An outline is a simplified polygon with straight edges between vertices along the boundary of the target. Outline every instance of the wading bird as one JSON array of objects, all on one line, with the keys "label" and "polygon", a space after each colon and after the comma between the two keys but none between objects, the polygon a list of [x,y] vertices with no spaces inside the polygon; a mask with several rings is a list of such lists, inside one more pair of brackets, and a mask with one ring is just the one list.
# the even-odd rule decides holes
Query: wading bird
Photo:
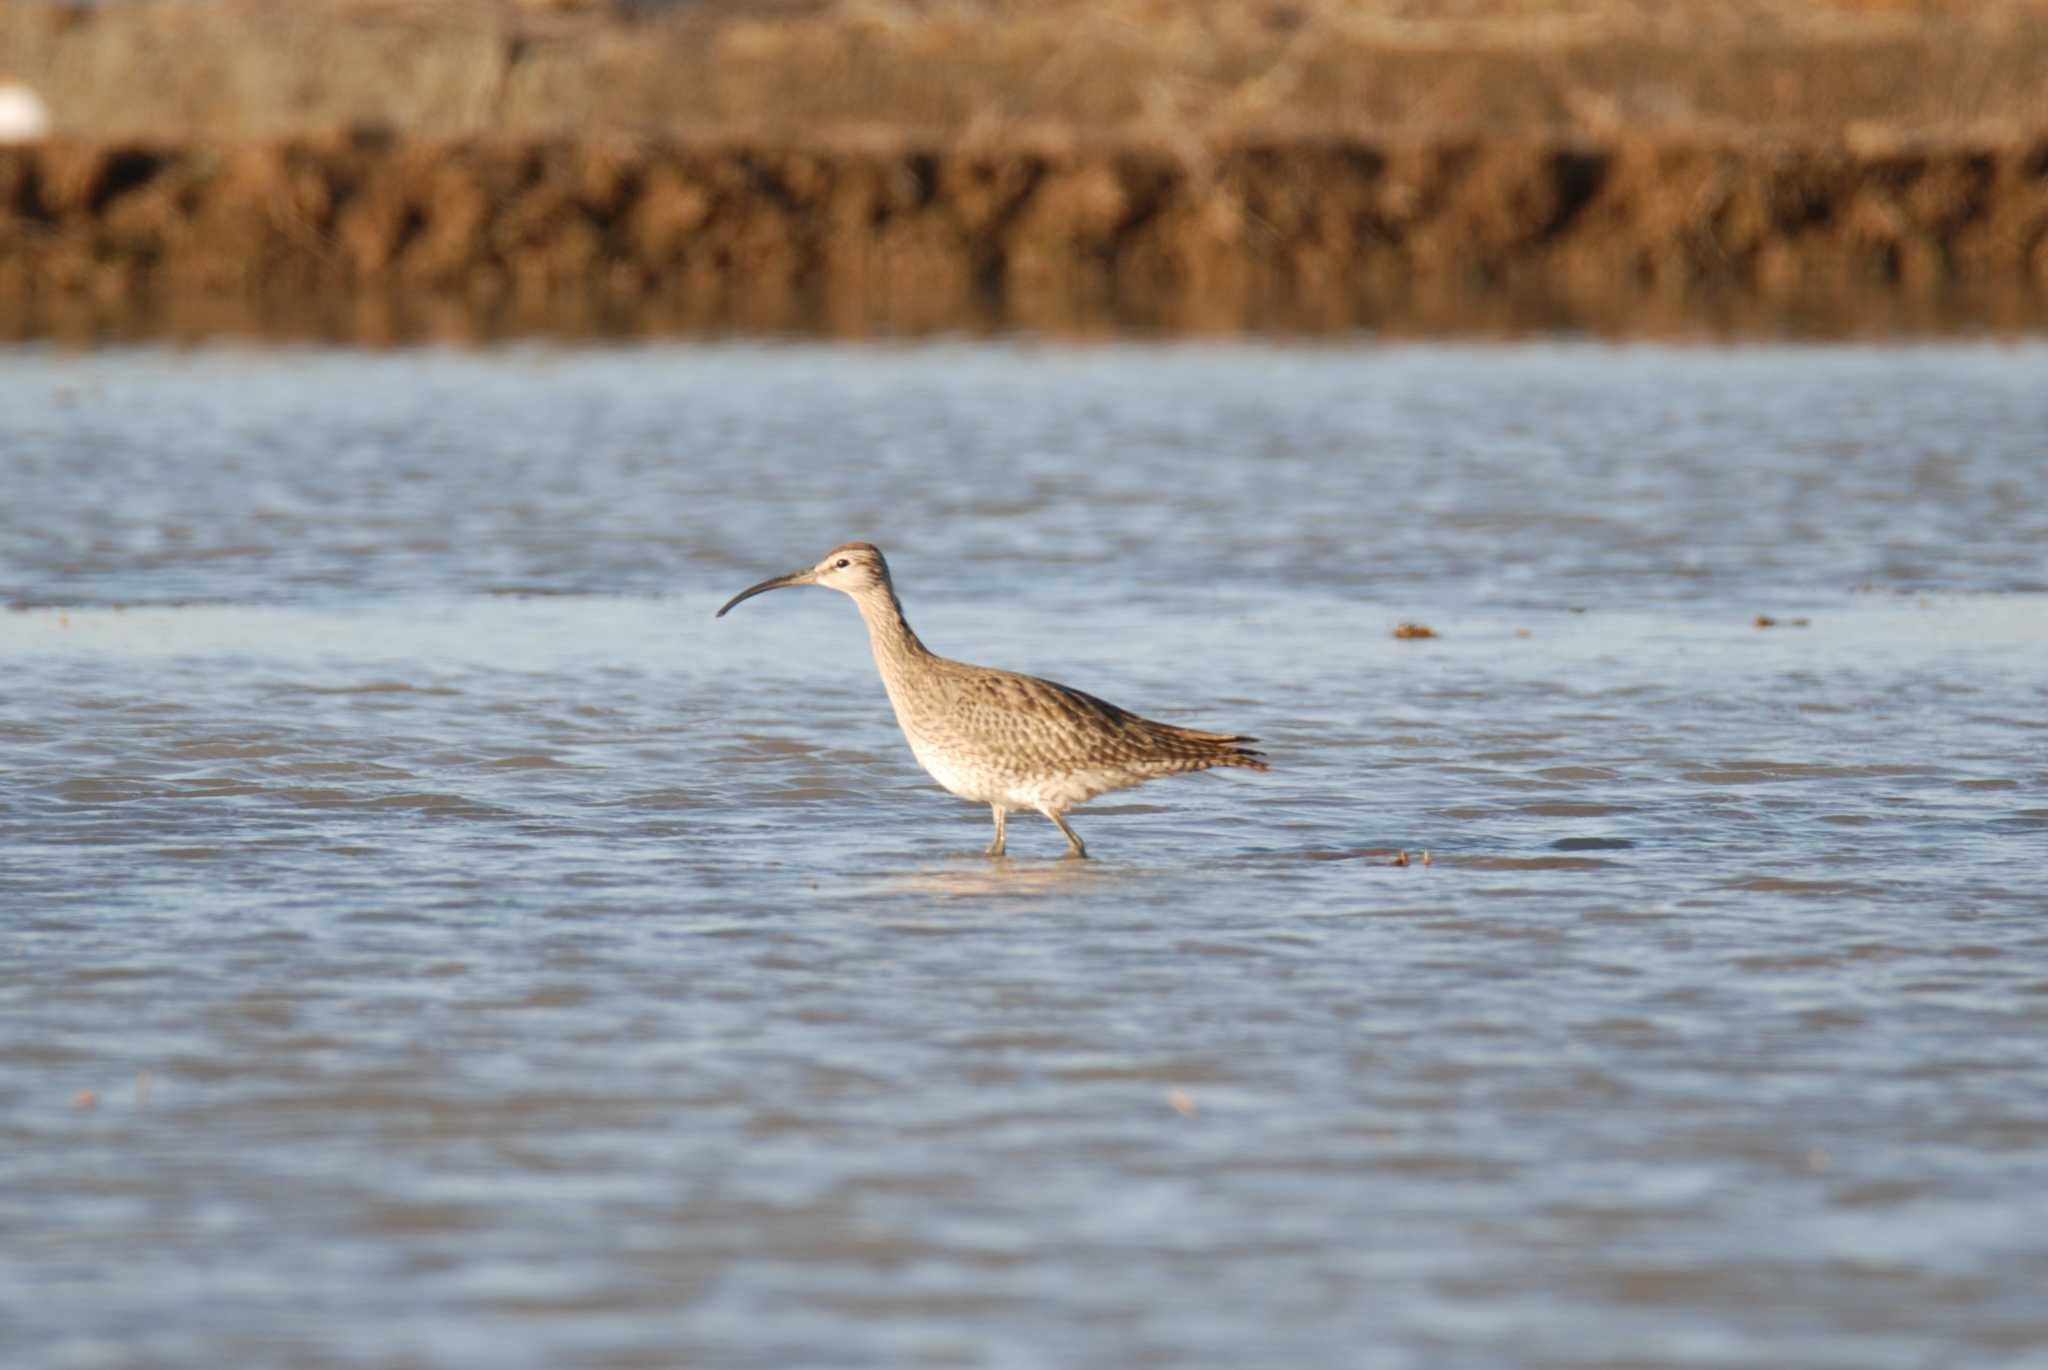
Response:
[{"label": "wading bird", "polygon": [[944,788],[963,799],[990,805],[995,828],[988,856],[1004,854],[1006,814],[1027,808],[1042,813],[1061,829],[1073,857],[1085,857],[1087,849],[1063,816],[1070,808],[1102,794],[1168,775],[1225,767],[1268,770],[1251,737],[1201,731],[1148,720],[1087,693],[1041,678],[951,660],[931,652],[910,629],[880,549],[858,541],[836,547],[811,568],[766,580],[736,595],[716,612],[719,618],[747,598],[775,589],[819,584],[852,597],[867,627],[875,661],[904,735],[918,761]]}]

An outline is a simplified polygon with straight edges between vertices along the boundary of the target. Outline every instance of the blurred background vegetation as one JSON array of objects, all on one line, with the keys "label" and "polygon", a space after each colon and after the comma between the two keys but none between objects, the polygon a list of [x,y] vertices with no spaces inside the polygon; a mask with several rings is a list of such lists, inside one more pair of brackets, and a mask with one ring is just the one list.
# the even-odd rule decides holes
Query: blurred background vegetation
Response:
[{"label": "blurred background vegetation", "polygon": [[437,136],[621,133],[959,137],[1102,136],[1167,143],[1258,134],[1371,136],[1644,131],[1727,137],[2007,139],[2048,126],[2048,0],[290,0],[114,0],[101,4],[0,0],[0,72],[38,90],[60,135],[250,138],[369,126]]}]

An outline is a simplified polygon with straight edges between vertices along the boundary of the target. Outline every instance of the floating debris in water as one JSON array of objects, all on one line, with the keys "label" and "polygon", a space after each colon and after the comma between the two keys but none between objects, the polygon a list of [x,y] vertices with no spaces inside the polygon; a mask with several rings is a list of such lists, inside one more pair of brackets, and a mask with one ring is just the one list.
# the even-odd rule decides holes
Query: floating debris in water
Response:
[{"label": "floating debris in water", "polygon": [[18,144],[44,141],[51,135],[53,124],[48,105],[36,91],[24,84],[12,81],[0,81],[0,144]]},{"label": "floating debris in water", "polygon": [[[1781,625],[1781,621],[1768,615],[1758,613],[1754,620],[1754,626],[1759,629],[1766,629]],[[1797,617],[1782,621],[1782,626],[1802,628],[1810,626],[1810,619],[1806,617]]]},{"label": "floating debris in water", "polygon": [[1438,637],[1437,633],[1427,625],[1418,622],[1404,621],[1393,630],[1393,636],[1397,639],[1409,640],[1414,639],[1432,639]]}]

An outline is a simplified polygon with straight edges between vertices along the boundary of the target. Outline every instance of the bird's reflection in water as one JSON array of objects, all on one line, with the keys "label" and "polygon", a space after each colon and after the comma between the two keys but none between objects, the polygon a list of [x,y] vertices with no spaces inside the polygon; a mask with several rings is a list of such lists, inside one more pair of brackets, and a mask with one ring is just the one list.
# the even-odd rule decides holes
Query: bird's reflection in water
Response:
[{"label": "bird's reflection in water", "polygon": [[958,860],[941,861],[888,877],[878,883],[877,892],[911,894],[952,899],[967,898],[1010,897],[1066,889],[1078,889],[1111,877],[1113,870],[1094,861],[1068,858],[1022,859],[962,855]]}]

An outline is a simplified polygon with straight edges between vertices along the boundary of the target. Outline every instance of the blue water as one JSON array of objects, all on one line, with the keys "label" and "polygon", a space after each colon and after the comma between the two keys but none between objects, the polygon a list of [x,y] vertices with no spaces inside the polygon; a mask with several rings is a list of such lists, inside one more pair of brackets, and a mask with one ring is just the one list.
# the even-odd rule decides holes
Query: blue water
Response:
[{"label": "blue water", "polygon": [[[9,351],[0,364],[0,930],[0,1360],[9,1366],[2023,1366],[2048,1358],[2048,1236],[2048,348],[1098,347],[959,345],[881,349],[747,345],[580,351]],[[896,732],[851,605],[817,589],[717,605],[851,537],[885,546],[912,623],[944,653],[1052,676],[1161,719],[1258,734],[1275,768],[1166,780],[1079,809],[1086,863],[1032,814],[1010,822],[1010,860],[983,859],[988,817],[926,779]]]}]

